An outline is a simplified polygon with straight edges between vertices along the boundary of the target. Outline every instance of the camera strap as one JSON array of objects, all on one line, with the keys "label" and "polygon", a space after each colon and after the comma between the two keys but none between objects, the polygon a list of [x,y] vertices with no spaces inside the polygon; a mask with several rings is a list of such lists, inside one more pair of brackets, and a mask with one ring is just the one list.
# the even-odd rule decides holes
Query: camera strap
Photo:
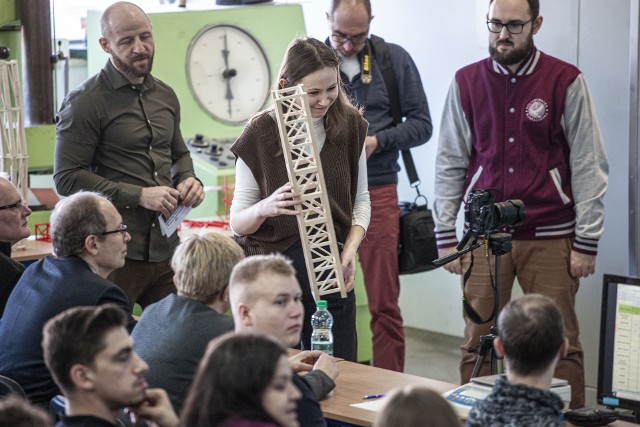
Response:
[{"label": "camera strap", "polygon": [[499,309],[497,305],[498,297],[498,290],[491,271],[491,267],[488,256],[488,240],[485,240],[483,244],[489,266],[490,283],[493,290],[494,302],[494,307],[489,317],[483,320],[481,316],[477,312],[468,302],[466,296],[465,289],[467,282],[470,277],[474,262],[474,251],[471,251],[471,255],[470,264],[464,275],[462,288],[463,294],[463,308],[468,318],[474,323],[478,325],[488,323],[496,317]]},{"label": "camera strap", "polygon": [[[374,59],[377,63],[382,75],[384,84],[389,98],[389,106],[391,115],[395,125],[402,123],[402,114],[398,87],[392,65],[388,46],[383,38],[376,36],[372,34],[367,44],[367,48],[372,51]],[[401,152],[402,157],[411,187],[415,188],[418,193],[418,197],[421,196],[417,186],[421,183],[413,159],[410,149],[402,149]],[[368,90],[368,84],[365,84],[365,100],[364,105],[366,105],[366,101]],[[369,77],[369,83],[371,82]]]}]

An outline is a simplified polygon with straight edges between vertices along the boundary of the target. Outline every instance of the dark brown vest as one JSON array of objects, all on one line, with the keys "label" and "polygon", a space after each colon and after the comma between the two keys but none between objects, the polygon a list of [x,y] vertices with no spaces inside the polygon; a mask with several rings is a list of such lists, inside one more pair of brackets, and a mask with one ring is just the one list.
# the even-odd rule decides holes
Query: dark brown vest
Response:
[{"label": "dark brown vest", "polygon": [[[337,240],[344,243],[352,225],[352,214],[357,190],[358,164],[363,147],[368,124],[360,115],[352,115],[349,120],[348,138],[343,141],[332,141],[327,137],[320,155],[324,178]],[[268,112],[263,112],[250,120],[230,150],[244,161],[253,173],[261,192],[261,198],[266,198],[277,189],[289,181],[277,124]],[[247,255],[262,254],[284,251],[300,239],[296,216],[282,216],[267,218],[257,231],[251,235],[236,237],[236,241],[241,245]]]}]

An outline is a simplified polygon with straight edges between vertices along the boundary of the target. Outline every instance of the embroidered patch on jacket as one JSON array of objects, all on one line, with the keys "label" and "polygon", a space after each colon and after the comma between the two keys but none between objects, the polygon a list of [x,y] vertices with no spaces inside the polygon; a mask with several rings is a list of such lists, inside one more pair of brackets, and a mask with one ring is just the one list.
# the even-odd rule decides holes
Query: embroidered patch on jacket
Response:
[{"label": "embroidered patch on jacket", "polygon": [[536,122],[543,120],[546,116],[548,111],[548,105],[543,99],[537,98],[529,102],[526,108],[526,114],[529,119]]}]

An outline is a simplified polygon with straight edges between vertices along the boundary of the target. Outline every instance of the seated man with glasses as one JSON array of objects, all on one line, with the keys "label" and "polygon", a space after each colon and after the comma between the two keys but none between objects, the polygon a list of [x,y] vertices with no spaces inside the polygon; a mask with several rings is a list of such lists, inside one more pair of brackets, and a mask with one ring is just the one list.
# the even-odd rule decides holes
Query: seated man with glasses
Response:
[{"label": "seated man with glasses", "polygon": [[27,218],[32,212],[22,201],[21,195],[9,180],[5,174],[0,173],[0,318],[1,318],[8,298],[15,285],[24,271],[24,266],[20,263],[11,259],[11,246],[30,235]]},{"label": "seated man with glasses", "polygon": [[115,303],[127,313],[130,331],[135,324],[128,310],[128,300],[123,291],[105,278],[113,271],[123,266],[130,237],[119,213],[110,201],[97,193],[79,192],[59,202],[51,214],[51,234],[53,247],[56,257],[47,257],[31,265],[26,269],[10,296],[4,314],[0,320],[0,374],[12,378],[21,385],[33,403],[47,406],[51,398],[60,393],[44,363],[41,344],[43,325],[51,318],[69,308],[79,306],[93,306],[108,303]]}]

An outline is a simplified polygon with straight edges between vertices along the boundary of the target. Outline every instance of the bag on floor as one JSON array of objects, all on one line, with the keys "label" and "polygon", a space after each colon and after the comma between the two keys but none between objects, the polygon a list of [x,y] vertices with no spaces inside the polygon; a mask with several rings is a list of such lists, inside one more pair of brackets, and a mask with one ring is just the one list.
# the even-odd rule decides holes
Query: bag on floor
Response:
[{"label": "bag on floor", "polygon": [[[427,205],[427,200],[425,196],[419,195],[413,202],[399,202],[400,212],[400,230],[398,254],[399,268],[399,274],[412,274],[432,270],[438,268],[431,262],[439,257],[436,243],[435,226],[431,211]],[[418,204],[420,199],[424,199],[424,204]]]}]

